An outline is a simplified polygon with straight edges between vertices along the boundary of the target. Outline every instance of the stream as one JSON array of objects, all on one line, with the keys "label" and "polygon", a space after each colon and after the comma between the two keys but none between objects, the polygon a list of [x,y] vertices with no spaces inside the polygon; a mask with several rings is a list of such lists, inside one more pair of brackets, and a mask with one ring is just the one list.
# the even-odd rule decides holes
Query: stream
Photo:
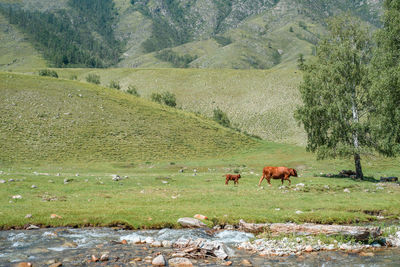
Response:
[{"label": "stream", "polygon": [[[232,266],[244,266],[243,259],[251,262],[252,266],[400,266],[400,248],[386,248],[376,249],[366,257],[356,253],[347,253],[339,251],[319,252],[306,253],[299,256],[294,255],[282,257],[263,257],[235,247],[239,244],[255,238],[252,234],[236,231],[227,230],[211,235],[203,229],[172,229],[132,231],[107,228],[87,228],[83,229],[63,228],[48,228],[33,230],[18,230],[0,231],[0,266],[12,266],[20,262],[30,262],[35,266],[49,266],[54,263],[61,262],[63,266],[151,266],[151,259],[161,252],[168,260],[174,252],[173,248],[159,247],[152,247],[148,244],[132,244],[138,237],[142,240],[149,239],[175,242],[181,238],[194,240],[201,238],[210,241],[219,241],[225,245],[229,256],[227,260],[232,262]],[[194,266],[220,266],[227,261],[212,258],[205,259],[191,259]],[[107,253],[109,260],[102,262],[89,262],[93,254],[99,257]],[[121,240],[126,240],[129,244],[121,244]]]}]

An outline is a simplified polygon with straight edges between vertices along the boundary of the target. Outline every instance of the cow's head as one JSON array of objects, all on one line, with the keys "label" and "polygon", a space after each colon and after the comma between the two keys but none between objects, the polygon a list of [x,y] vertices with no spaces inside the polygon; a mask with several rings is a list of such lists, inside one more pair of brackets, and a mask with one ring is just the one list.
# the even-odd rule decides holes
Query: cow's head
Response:
[{"label": "cow's head", "polygon": [[239,174],[237,175],[238,179],[241,178],[241,175]]},{"label": "cow's head", "polygon": [[295,169],[291,168],[288,170],[290,170],[290,174],[291,176],[298,177],[297,172]]}]

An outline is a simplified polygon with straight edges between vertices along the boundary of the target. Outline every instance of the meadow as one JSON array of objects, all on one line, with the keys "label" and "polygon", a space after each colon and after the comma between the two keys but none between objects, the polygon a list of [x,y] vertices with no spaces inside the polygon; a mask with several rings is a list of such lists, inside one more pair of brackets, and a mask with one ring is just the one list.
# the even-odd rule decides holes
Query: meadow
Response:
[{"label": "meadow", "polygon": [[[0,227],[4,229],[32,224],[47,226],[117,226],[131,228],[146,228],[179,227],[176,220],[181,217],[191,217],[198,213],[208,216],[209,220],[205,221],[210,227],[216,224],[235,224],[241,219],[251,222],[309,222],[335,224],[359,224],[375,222],[382,224],[387,221],[398,220],[400,215],[400,186],[391,183],[381,184],[376,180],[360,181],[344,178],[322,178],[320,173],[335,172],[352,167],[352,162],[347,160],[334,160],[316,161],[314,157],[299,146],[262,142],[259,146],[251,151],[222,156],[206,157],[202,159],[139,161],[121,162],[80,162],[59,164],[40,162],[33,164],[2,164],[0,178],[7,182],[0,184]],[[292,177],[292,186],[288,188],[288,182],[282,189],[280,180],[273,180],[270,188],[264,180],[261,189],[257,186],[264,165],[284,165],[298,169],[299,177]],[[399,175],[400,168],[396,160],[372,157],[363,160],[365,176],[378,178],[382,176]],[[237,187],[232,182],[226,187],[223,175],[239,171],[242,176]],[[118,181],[112,181],[112,174],[117,174],[122,178]],[[51,219],[50,214],[56,214],[62,218]],[[12,199],[16,195],[21,195],[22,199]],[[24,218],[28,214],[32,214],[32,218]],[[345,188],[351,192],[346,194]]]}]

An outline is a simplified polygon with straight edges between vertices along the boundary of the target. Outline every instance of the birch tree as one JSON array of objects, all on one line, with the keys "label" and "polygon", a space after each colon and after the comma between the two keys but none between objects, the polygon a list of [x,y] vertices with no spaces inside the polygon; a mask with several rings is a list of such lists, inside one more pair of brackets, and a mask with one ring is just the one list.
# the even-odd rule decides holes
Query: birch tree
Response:
[{"label": "birch tree", "polygon": [[374,104],[375,110],[371,120],[375,142],[376,149],[381,153],[387,156],[395,156],[400,154],[400,1],[396,0],[385,0],[384,5],[383,28],[376,34],[377,46],[375,50],[370,73],[372,81],[372,100]]},{"label": "birch tree", "polygon": [[363,27],[360,20],[349,15],[344,15],[330,20],[328,24],[329,35],[319,43],[315,60],[305,66],[303,80],[300,89],[303,105],[296,110],[295,117],[303,125],[308,137],[306,150],[316,152],[318,159],[353,156],[357,179],[363,179],[363,173],[361,163],[361,153],[372,146],[372,139],[370,133],[369,115],[372,110],[369,91],[368,68],[371,55],[371,37],[367,27]]}]

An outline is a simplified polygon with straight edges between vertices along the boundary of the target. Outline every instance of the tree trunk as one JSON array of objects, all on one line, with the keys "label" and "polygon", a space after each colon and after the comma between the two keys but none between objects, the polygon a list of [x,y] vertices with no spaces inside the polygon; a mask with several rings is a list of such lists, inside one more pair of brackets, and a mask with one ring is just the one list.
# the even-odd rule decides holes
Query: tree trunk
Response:
[{"label": "tree trunk", "polygon": [[356,178],[359,179],[363,180],[364,178],[361,165],[361,159],[359,154],[357,153],[355,153],[354,156],[355,166],[356,174]]},{"label": "tree trunk", "polygon": [[278,236],[283,234],[287,234],[306,235],[319,235],[321,234],[329,236],[334,235],[341,235],[353,238],[360,241],[367,240],[371,237],[374,238],[380,236],[382,233],[379,227],[370,227],[352,226],[332,225],[310,224],[279,223],[267,224],[263,224],[247,223],[240,219],[239,225],[240,229],[247,232],[258,233],[266,232],[273,236]]},{"label": "tree trunk", "polygon": [[[353,137],[354,153],[354,157],[356,174],[356,178],[359,179],[363,180],[363,174],[361,164],[361,159],[359,151],[360,151],[359,145],[358,134],[356,129],[353,129]],[[352,105],[353,121],[356,125],[359,121],[358,111],[356,103],[356,99],[355,88],[352,94]]]}]

